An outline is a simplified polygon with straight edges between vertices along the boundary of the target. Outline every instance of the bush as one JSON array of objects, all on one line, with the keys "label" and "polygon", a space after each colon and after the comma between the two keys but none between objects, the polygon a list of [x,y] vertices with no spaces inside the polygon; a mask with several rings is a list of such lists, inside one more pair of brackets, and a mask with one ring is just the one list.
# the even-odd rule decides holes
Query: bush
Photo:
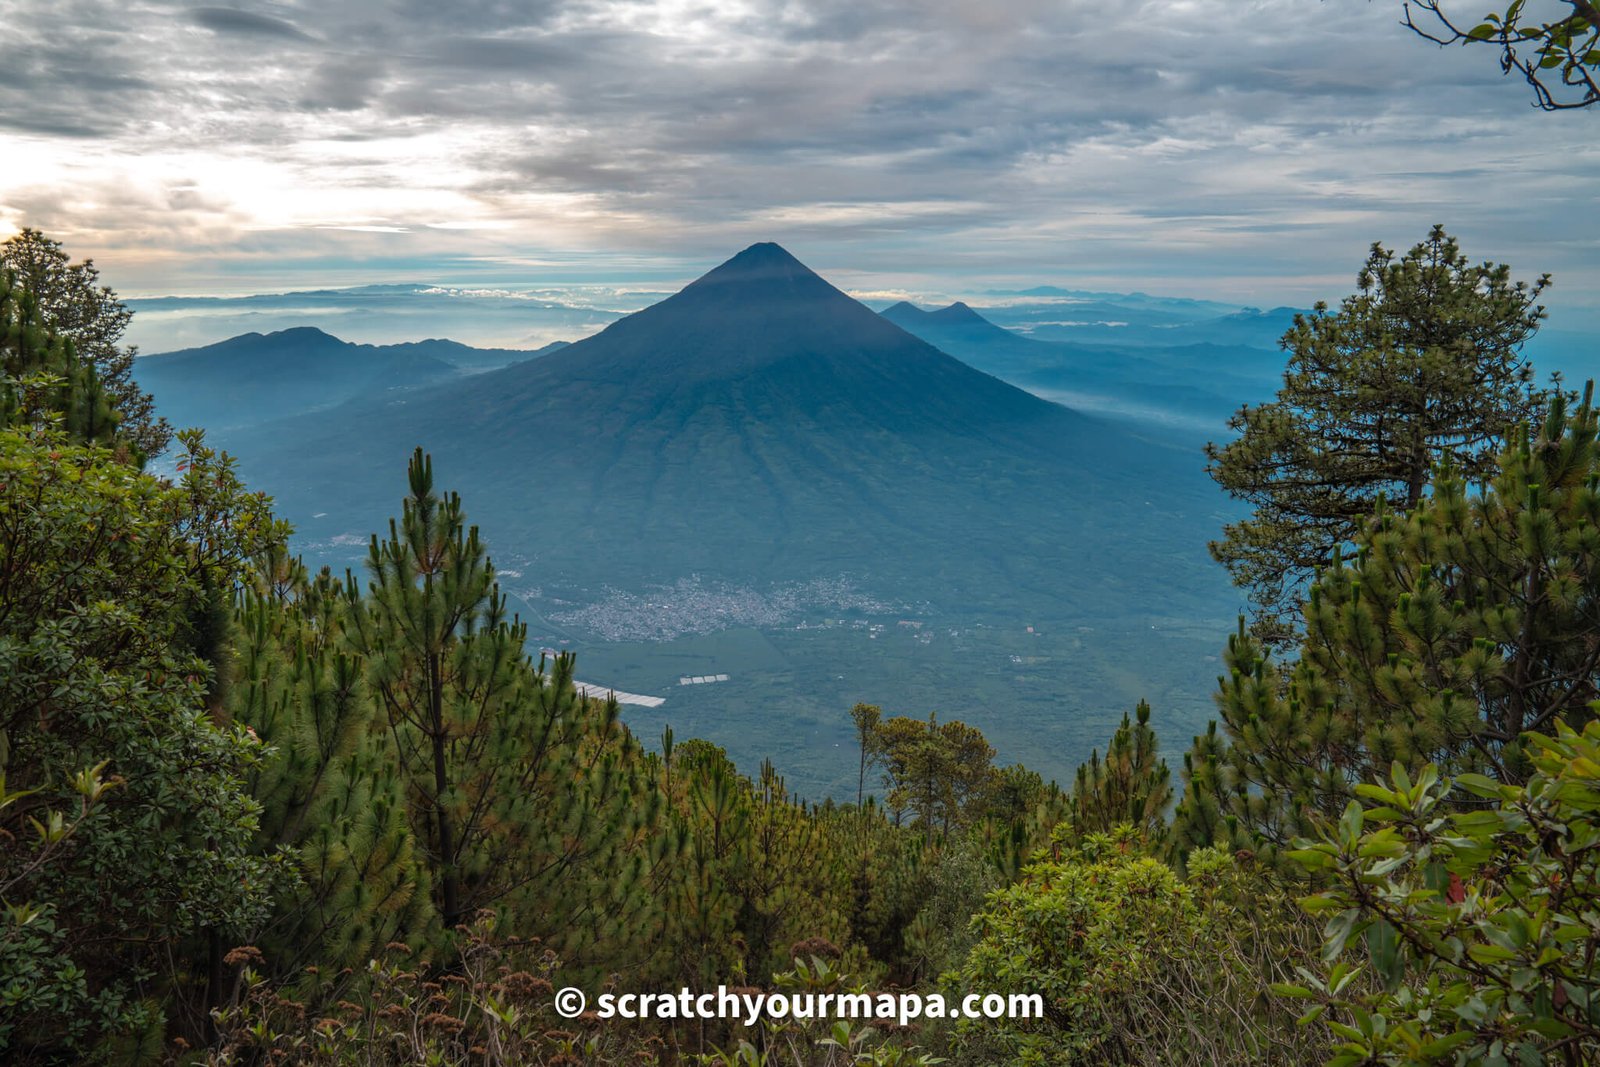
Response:
[{"label": "bush", "polygon": [[1109,835],[1090,835],[1081,847],[1028,866],[1020,883],[991,895],[987,909],[973,921],[982,936],[962,969],[948,978],[962,992],[1040,993],[1046,1002],[1043,1020],[959,1023],[955,1042],[963,1062],[1045,1064],[1294,1064],[1314,1062],[1327,1034],[1295,1026],[1295,1013],[1264,993],[1273,978],[1288,978],[1293,961],[1315,952],[1316,933],[1274,878],[1250,857],[1207,848],[1192,854],[1186,878],[1147,854],[1140,838],[1126,827]]},{"label": "bush", "polygon": [[68,446],[57,433],[0,431],[0,895],[0,1057],[9,1063],[90,1058],[115,1036],[160,1035],[158,997],[170,997],[191,979],[184,960],[193,941],[262,917],[284,865],[251,852],[256,810],[241,781],[261,751],[244,730],[217,725],[209,703],[214,666],[198,653],[212,591],[232,581],[245,554],[281,533],[260,498],[242,493],[228,463],[187,437],[187,472],[176,486],[142,474],[104,450]]},{"label": "bush", "polygon": [[[1530,733],[1523,741],[1535,772],[1524,786],[1503,784],[1475,774],[1442,781],[1431,764],[1413,780],[1397,763],[1387,783],[1359,787],[1367,807],[1353,800],[1341,819],[1291,856],[1335,884],[1306,902],[1313,911],[1326,915],[1325,968],[1277,989],[1282,994],[1319,1001],[1343,1041],[1329,1065],[1469,1063],[1593,1063],[1600,1059],[1600,723],[1590,722],[1580,734],[1560,722],[1554,738]],[[1446,803],[1472,801],[1471,809],[1446,815]],[[1375,976],[1370,990],[1356,981],[1364,972]]]}]

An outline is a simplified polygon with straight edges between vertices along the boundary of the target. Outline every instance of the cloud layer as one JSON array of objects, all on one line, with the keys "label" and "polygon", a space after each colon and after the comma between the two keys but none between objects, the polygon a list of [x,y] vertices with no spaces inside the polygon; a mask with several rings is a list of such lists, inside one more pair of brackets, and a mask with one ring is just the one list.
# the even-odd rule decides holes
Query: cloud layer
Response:
[{"label": "cloud layer", "polygon": [[1487,52],[1440,51],[1406,33],[1392,0],[1178,0],[1110,5],[1072,0],[663,0],[451,0],[321,0],[201,6],[145,0],[0,0],[8,29],[0,48],[0,229],[37,225],[98,259],[112,281],[130,291],[228,291],[403,277],[451,281],[685,277],[753,240],[777,239],[845,284],[953,290],[963,282],[1062,282],[1281,303],[1344,295],[1371,240],[1406,246],[1443,221],[1473,256],[1508,261],[1520,274],[1555,273],[1551,305],[1582,317],[1600,290],[1600,237],[1570,220],[1592,217],[1600,115],[1535,113]]}]

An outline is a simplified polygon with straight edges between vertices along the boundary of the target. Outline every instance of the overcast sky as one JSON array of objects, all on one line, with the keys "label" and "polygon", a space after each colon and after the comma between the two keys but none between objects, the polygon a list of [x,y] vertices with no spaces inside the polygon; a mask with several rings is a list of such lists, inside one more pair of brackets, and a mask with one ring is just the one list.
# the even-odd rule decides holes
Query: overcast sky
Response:
[{"label": "overcast sky", "polygon": [[1440,51],[1398,26],[1399,0],[1162,0],[1150,3],[1013,0],[754,0],[736,1],[327,0],[200,6],[144,0],[0,0],[0,231],[32,224],[93,258],[124,295],[262,291],[386,281],[529,283],[685,280],[755,240],[775,240],[853,291],[969,292],[990,286],[1048,283],[1295,305],[1345,295],[1371,241],[1407,247],[1443,221],[1473,258],[1510,262],[1518,276],[1555,275],[1549,302],[1567,326],[1600,315],[1600,240],[1596,227],[1600,111],[1543,115],[1487,49]]}]

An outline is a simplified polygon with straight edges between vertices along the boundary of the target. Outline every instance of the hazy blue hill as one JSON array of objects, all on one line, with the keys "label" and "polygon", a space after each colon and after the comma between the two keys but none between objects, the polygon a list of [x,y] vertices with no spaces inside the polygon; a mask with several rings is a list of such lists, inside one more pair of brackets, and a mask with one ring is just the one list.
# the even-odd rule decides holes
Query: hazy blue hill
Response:
[{"label": "hazy blue hill", "polygon": [[535,352],[471,348],[453,341],[437,339],[386,346],[352,344],[312,327],[297,327],[267,334],[250,333],[202,347],[140,357],[135,364],[135,378],[156,396],[160,412],[176,425],[203,425],[214,431],[322,409],[387,390],[426,384],[527,359],[561,346]]},{"label": "hazy blue hill", "polygon": [[1214,344],[1136,347],[1041,341],[998,326],[961,301],[929,312],[902,301],[880,313],[911,333],[973,365],[1042,395],[1085,408],[1170,427],[1189,435],[1217,429],[1240,403],[1269,398],[1282,370],[1281,356]]},{"label": "hazy blue hill", "polygon": [[1010,305],[984,309],[1000,325],[1025,331],[1036,340],[1141,346],[1165,346],[1203,343],[1244,346],[1268,353],[1274,352],[1283,333],[1289,328],[1298,309],[1282,307],[1264,311],[1254,308],[1238,309],[1222,315],[1201,314],[1158,306],[1149,308],[1124,303],[1094,302],[1086,303]]},{"label": "hazy blue hill", "polygon": [[471,371],[490,370],[549,354],[567,346],[568,342],[557,341],[533,350],[473,347],[453,340],[435,338],[416,342],[407,342],[378,346],[361,345],[356,347],[376,349],[384,358],[415,357],[436,360],[462,370]]},{"label": "hazy blue hill", "polygon": [[945,307],[932,310],[923,310],[906,301],[901,301],[879,313],[884,317],[914,335],[930,341],[963,358],[962,354],[946,346],[952,344],[999,354],[1014,355],[1024,359],[1036,358],[1044,349],[1040,343],[994,324],[963,302],[955,302]]}]

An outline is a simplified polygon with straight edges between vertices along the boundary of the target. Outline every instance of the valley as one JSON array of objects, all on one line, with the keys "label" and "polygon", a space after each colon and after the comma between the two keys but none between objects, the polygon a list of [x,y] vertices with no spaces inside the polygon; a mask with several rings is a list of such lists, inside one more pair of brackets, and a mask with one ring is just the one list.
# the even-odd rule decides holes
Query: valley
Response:
[{"label": "valley", "polygon": [[[1283,362],[1274,341],[1290,315],[1195,301],[1041,289],[926,310],[902,301],[873,314],[773,245],[756,245],[681,293],[577,342],[527,351],[437,342],[356,345],[302,326],[139,360],[140,376],[177,422],[203,425],[297,528],[296,547],[312,565],[362,573],[368,539],[397,510],[405,455],[419,444],[433,454],[442,484],[460,492],[494,557],[504,590],[540,647],[577,653],[583,680],[663,702],[624,707],[624,719],[650,744],[666,728],[716,741],[743,767],[779,752],[790,786],[809,797],[844,796],[852,776],[850,707],[879,702],[887,713],[959,719],[980,727],[1007,760],[1064,780],[1139,699],[1150,700],[1165,756],[1175,761],[1211,718],[1219,656],[1245,602],[1205,546],[1238,511],[1205,477],[1202,443],[1225,437],[1229,411],[1271,397]],[[567,307],[420,286],[408,312],[405,287],[374,287],[393,320],[490,303],[498,323],[519,303],[531,322]],[[1591,374],[1578,336],[1552,332],[1529,347],[1544,366]],[[726,674],[727,681],[684,686],[679,679]]]}]

